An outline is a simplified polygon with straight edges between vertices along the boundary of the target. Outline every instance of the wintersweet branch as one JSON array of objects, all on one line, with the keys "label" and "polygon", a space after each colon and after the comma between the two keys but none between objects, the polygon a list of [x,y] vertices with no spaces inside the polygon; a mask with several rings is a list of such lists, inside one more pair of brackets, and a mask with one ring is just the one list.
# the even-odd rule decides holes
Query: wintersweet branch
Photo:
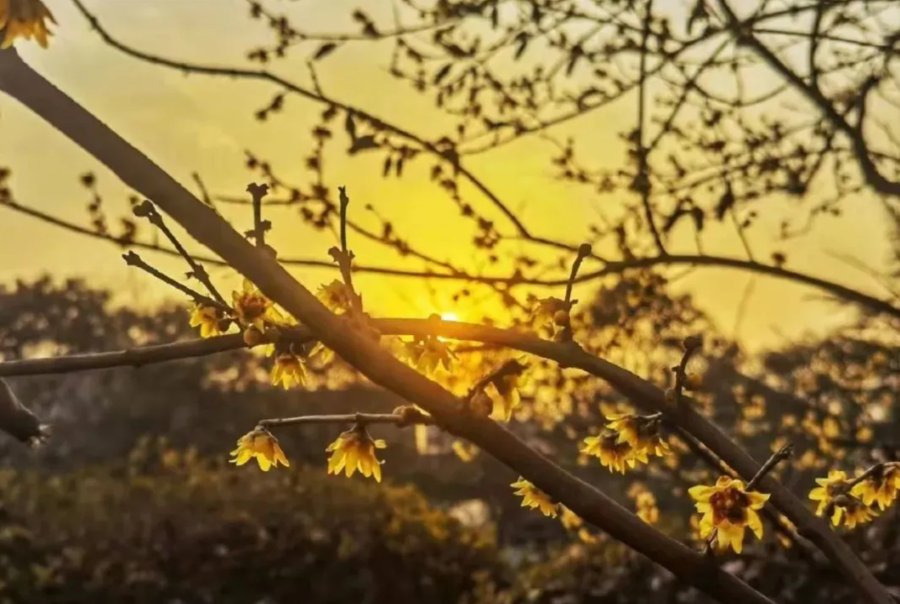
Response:
[{"label": "wintersweet branch", "polygon": [[425,408],[443,429],[471,441],[581,517],[671,571],[676,577],[720,600],[736,603],[766,603],[770,600],[729,573],[710,565],[704,557],[656,530],[597,489],[590,486],[533,449],[503,427],[488,419],[459,412],[463,402],[448,391],[395,359],[366,334],[352,328],[347,320],[331,313],[266,252],[251,245],[225,221],[130,144],[24,64],[13,51],[0,51],[0,87],[29,107],[117,174],[126,184],[154,201],[193,236],[258,286],[262,292],[309,328],[315,337],[374,382]]}]

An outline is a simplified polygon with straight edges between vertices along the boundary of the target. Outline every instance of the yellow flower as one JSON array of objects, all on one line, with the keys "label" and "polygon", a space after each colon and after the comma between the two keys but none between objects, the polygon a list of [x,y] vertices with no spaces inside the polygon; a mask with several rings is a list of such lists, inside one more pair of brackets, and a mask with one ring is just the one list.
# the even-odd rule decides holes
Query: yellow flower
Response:
[{"label": "yellow flower", "polygon": [[695,507],[702,515],[700,522],[700,534],[702,538],[707,538],[715,532],[717,548],[722,551],[731,547],[737,554],[741,553],[746,528],[750,528],[757,538],[762,538],[763,526],[757,511],[763,507],[769,498],[768,494],[744,490],[744,482],[722,475],[713,486],[697,485],[689,489],[690,496],[696,501]]},{"label": "yellow flower", "polygon": [[232,304],[239,320],[243,326],[253,326],[264,332],[266,320],[276,321],[280,319],[279,314],[274,308],[271,301],[262,294],[250,281],[245,279],[243,283],[243,289],[239,292],[232,292]]},{"label": "yellow flower", "polygon": [[34,38],[42,48],[47,48],[49,32],[46,21],[55,22],[53,15],[45,5],[39,0],[0,0],[0,29],[4,33],[3,39],[0,43],[0,49],[6,49],[11,47],[17,37],[27,40]]},{"label": "yellow flower", "polygon": [[493,410],[491,416],[495,419],[508,422],[513,412],[521,403],[520,389],[524,380],[524,373],[526,365],[515,360],[506,362],[496,373],[484,390],[493,403]]},{"label": "yellow flower", "polygon": [[229,323],[221,309],[201,303],[196,303],[191,311],[190,320],[190,327],[200,327],[200,334],[202,338],[207,338],[217,336],[222,334],[227,330]]},{"label": "yellow flower", "polygon": [[466,463],[473,462],[479,453],[479,450],[476,446],[464,441],[456,440],[451,445],[452,450],[460,460]]},{"label": "yellow flower", "polygon": [[377,482],[382,482],[381,463],[376,456],[376,449],[386,449],[386,442],[381,439],[373,440],[366,429],[362,425],[357,425],[343,433],[325,449],[332,454],[328,461],[328,473],[337,475],[343,470],[346,476],[351,477],[358,469],[364,477],[373,476]]},{"label": "yellow flower", "polygon": [[440,370],[449,372],[455,356],[447,343],[434,336],[427,336],[423,338],[404,343],[403,353],[408,363],[419,370],[428,375],[434,375]]},{"label": "yellow flower", "polygon": [[845,471],[831,470],[826,478],[815,479],[819,487],[812,489],[809,495],[810,500],[818,501],[816,514],[820,516],[830,516],[833,526],[838,526],[843,522],[848,528],[852,529],[873,519],[876,515],[871,508],[851,493],[852,488]]},{"label": "yellow flower", "polygon": [[271,373],[271,383],[276,386],[280,384],[285,390],[297,385],[304,385],[306,378],[306,373],[301,358],[296,355],[289,352],[283,352],[277,354],[275,358]]},{"label": "yellow flower", "polygon": [[618,433],[620,442],[627,442],[635,450],[642,451],[648,455],[663,456],[671,453],[671,449],[663,439],[660,431],[661,421],[661,416],[657,415],[651,416],[642,416],[631,414],[612,414],[607,417],[607,428]]},{"label": "yellow flower", "polygon": [[566,530],[572,531],[576,531],[582,528],[584,524],[582,518],[573,512],[567,507],[560,504],[559,508],[560,510],[560,522]]},{"label": "yellow flower", "polygon": [[900,490],[900,463],[888,463],[857,484],[851,490],[851,494],[862,500],[867,507],[877,503],[879,509],[883,511],[889,507],[897,497]]},{"label": "yellow flower", "polygon": [[553,518],[557,517],[558,511],[558,505],[552,501],[548,495],[520,476],[518,480],[510,485],[516,489],[515,494],[522,497],[522,501],[521,506],[531,509],[539,509],[545,516]]},{"label": "yellow flower", "polygon": [[354,294],[346,284],[339,280],[333,280],[331,283],[320,286],[317,292],[317,296],[322,303],[334,313],[341,314],[348,312],[353,307],[352,300]]},{"label": "yellow flower", "polygon": [[651,491],[643,491],[638,493],[635,499],[635,503],[636,515],[648,524],[655,524],[659,518],[659,511],[655,497]]},{"label": "yellow flower", "polygon": [[605,430],[601,435],[586,437],[580,450],[583,454],[597,457],[603,466],[608,468],[612,471],[616,471],[624,474],[628,468],[634,468],[637,462],[648,463],[647,453],[643,450],[633,448],[630,443],[619,438],[619,433],[609,430]]},{"label": "yellow flower", "polygon": [[240,466],[255,458],[261,471],[267,471],[273,467],[277,467],[279,463],[286,467],[291,466],[275,436],[265,428],[258,427],[252,431],[242,436],[237,442],[237,448],[229,454],[233,456],[230,462]]}]

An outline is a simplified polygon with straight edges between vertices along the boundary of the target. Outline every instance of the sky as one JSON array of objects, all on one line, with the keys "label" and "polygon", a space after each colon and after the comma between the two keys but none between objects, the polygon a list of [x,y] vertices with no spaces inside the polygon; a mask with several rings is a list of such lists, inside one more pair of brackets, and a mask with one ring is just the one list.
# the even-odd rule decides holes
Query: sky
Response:
[{"label": "sky", "polygon": [[[240,195],[247,184],[243,150],[250,148],[270,160],[282,175],[299,174],[314,143],[309,131],[322,107],[290,96],[284,113],[263,123],[252,116],[275,92],[265,83],[209,78],[156,67],[125,56],[105,45],[68,0],[45,0],[58,21],[49,50],[25,43],[16,46],[30,65],[102,119],[195,192],[192,173],[198,172],[212,193]],[[254,44],[271,40],[263,24],[248,20],[246,0],[92,0],[85,3],[117,37],[138,48],[186,61],[246,66],[245,51]],[[678,278],[675,289],[690,292],[724,331],[753,349],[778,346],[841,324],[853,318],[853,310],[821,301],[821,292],[778,280],[721,269],[698,269]],[[0,165],[13,169],[12,187],[18,202],[84,225],[89,194],[78,184],[81,174],[95,172],[111,216],[127,213],[127,189],[75,145],[9,98],[0,97]],[[378,231],[378,219],[364,209],[368,203],[396,223],[397,230],[414,245],[469,269],[483,268],[471,250],[471,227],[459,219],[456,208],[428,182],[428,162],[412,169],[401,179],[381,179],[379,158],[341,159],[337,153],[326,169],[330,177],[348,185],[355,219]],[[177,298],[162,285],[126,266],[116,246],[68,233],[0,207],[0,283],[49,273],[61,277],[80,277],[118,292],[117,301],[147,308]],[[605,208],[590,191],[554,180],[548,162],[548,144],[536,137],[482,155],[472,170],[485,178],[537,234],[578,244],[586,234],[585,228]],[[839,219],[823,219],[809,236],[786,243],[772,243],[777,229],[777,211],[756,226],[749,237],[763,259],[775,250],[787,252],[791,267],[884,297],[885,293],[871,276],[837,257],[850,256],[874,270],[883,269],[891,251],[883,210],[876,198],[864,195],[847,203],[852,210]],[[443,122],[429,100],[387,75],[388,48],[366,43],[340,50],[318,64],[320,83],[328,93],[430,137],[440,135]],[[420,316],[452,312],[464,319],[476,316],[477,307],[454,304],[445,285],[362,274],[357,280],[372,314]],[[596,158],[618,165],[624,152],[619,134],[623,123],[634,119],[632,105],[614,104],[600,114],[559,128],[555,134],[585,135]],[[282,255],[326,259],[335,234],[312,232],[286,210],[273,210],[271,242]],[[308,28],[324,31],[354,30],[349,15],[356,2],[328,0],[273,1],[268,3],[288,12]],[[350,242],[360,262],[422,269],[421,261],[398,258],[393,252],[359,240]],[[705,235],[705,251],[739,256],[741,252],[732,232],[715,228]],[[335,275],[319,268],[293,271],[303,283],[313,289]],[[277,66],[277,72],[308,85],[310,76],[301,61]],[[146,253],[143,257],[175,275],[183,269],[177,260]],[[251,227],[250,210],[222,210],[237,226]],[[237,286],[238,276],[224,269],[212,271],[225,289]],[[691,237],[674,240],[671,251],[693,252]],[[771,207],[787,210],[789,200],[771,199]],[[589,298],[591,286],[584,286],[576,297]],[[496,218],[483,198],[478,207]],[[513,253],[524,244],[511,244],[503,252]],[[366,3],[377,15],[383,4]],[[747,287],[751,287],[744,311],[740,311]],[[541,289],[539,295],[563,293]]]}]

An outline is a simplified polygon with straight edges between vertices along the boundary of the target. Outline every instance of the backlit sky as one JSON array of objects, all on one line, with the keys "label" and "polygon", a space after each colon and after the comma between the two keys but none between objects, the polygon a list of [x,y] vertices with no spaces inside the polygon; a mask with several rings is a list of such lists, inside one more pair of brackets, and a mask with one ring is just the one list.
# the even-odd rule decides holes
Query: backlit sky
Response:
[{"label": "backlit sky", "polygon": [[[122,134],[193,191],[192,171],[198,172],[213,193],[241,194],[247,183],[243,151],[249,147],[269,159],[281,175],[300,174],[313,142],[308,130],[323,107],[289,96],[284,113],[262,124],[252,114],[266,103],[273,90],[265,84],[190,76],[139,62],[106,46],[67,0],[46,0],[59,22],[48,51],[24,42],[16,46],[27,62]],[[245,0],[94,0],[86,3],[116,36],[137,47],[187,61],[244,66],[246,49],[271,39],[262,23],[248,20]],[[95,171],[111,215],[125,212],[127,191],[89,156],[11,99],[0,97],[0,164],[13,170],[12,188],[19,202],[86,225],[88,193],[77,184],[80,174]],[[471,248],[471,225],[460,220],[453,204],[427,182],[428,162],[422,162],[401,180],[380,178],[380,158],[346,160],[336,153],[327,168],[329,177],[348,186],[356,219],[378,231],[378,221],[363,209],[369,202],[395,223],[401,235],[419,248],[467,268],[480,269]],[[740,301],[750,278],[754,286],[737,334],[751,347],[776,345],[847,320],[853,313],[816,300],[822,293],[773,279],[720,269],[699,269],[679,279],[676,288],[693,292],[727,334],[733,331]],[[60,277],[79,276],[120,291],[119,301],[150,306],[172,297],[167,289],[124,265],[117,247],[68,233],[0,207],[0,282],[49,272]],[[578,243],[601,208],[588,190],[558,183],[551,176],[546,143],[534,138],[484,155],[470,167],[485,179],[537,234]],[[883,212],[875,198],[852,199],[852,212],[839,220],[824,219],[810,236],[783,244],[772,243],[778,221],[762,222],[749,235],[760,258],[776,250],[787,252],[791,267],[884,296],[874,279],[834,257],[847,254],[879,270],[890,254]],[[431,103],[385,73],[389,47],[366,43],[343,49],[319,63],[319,77],[326,92],[429,137],[440,136],[442,123]],[[444,285],[360,275],[359,282],[372,315],[455,312],[464,319],[473,315],[472,307],[454,307]],[[558,134],[590,132],[588,148],[617,166],[623,154],[618,132],[634,117],[632,103],[620,104],[557,130]],[[291,210],[271,211],[275,226],[271,240],[282,255],[327,259],[326,249],[335,242],[331,233],[314,233],[291,217]],[[289,10],[305,28],[326,31],[354,30],[348,15],[358,2],[310,0],[274,3],[281,10]],[[350,240],[361,263],[421,268],[421,262],[399,259],[392,252],[365,242]],[[706,234],[706,251],[738,256],[741,251],[730,231]],[[333,277],[327,270],[309,269],[294,272],[309,288]],[[301,61],[277,67],[276,71],[306,84],[310,79]],[[143,257],[174,273],[183,269],[176,261],[144,252]],[[238,226],[250,228],[250,211],[226,213]],[[213,272],[228,288],[238,280],[226,271]],[[675,240],[672,251],[693,252],[690,241]],[[506,253],[517,251],[518,243],[503,247]],[[773,199],[773,207],[784,207],[784,200]],[[477,202],[493,216],[484,199]],[[578,294],[586,300],[589,287]]]}]

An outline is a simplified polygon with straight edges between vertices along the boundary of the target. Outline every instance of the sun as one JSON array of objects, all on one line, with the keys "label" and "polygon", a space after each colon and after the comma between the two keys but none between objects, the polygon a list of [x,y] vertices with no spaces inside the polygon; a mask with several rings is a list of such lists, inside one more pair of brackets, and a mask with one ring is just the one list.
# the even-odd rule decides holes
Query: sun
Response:
[{"label": "sun", "polygon": [[457,313],[453,312],[444,312],[440,314],[440,318],[444,321],[459,321],[460,319]]}]

